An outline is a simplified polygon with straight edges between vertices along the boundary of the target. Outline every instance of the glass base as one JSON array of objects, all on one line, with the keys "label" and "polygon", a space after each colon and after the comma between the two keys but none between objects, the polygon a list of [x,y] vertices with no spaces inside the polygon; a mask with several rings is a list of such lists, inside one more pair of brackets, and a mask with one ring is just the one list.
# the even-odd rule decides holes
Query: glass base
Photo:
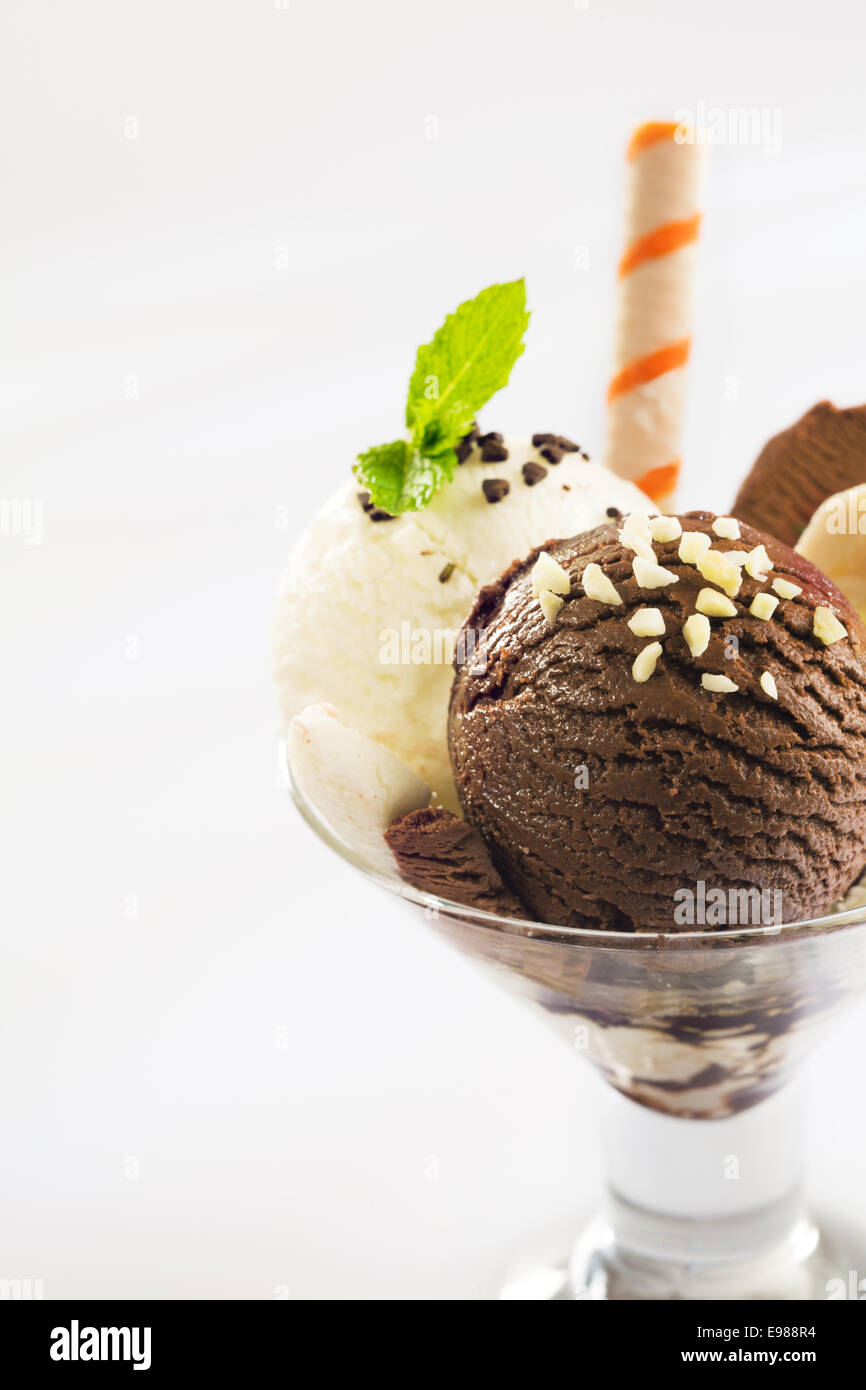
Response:
[{"label": "glass base", "polygon": [[[533,1262],[513,1270],[499,1297],[509,1301],[539,1301],[790,1300],[823,1301],[858,1297],[858,1271],[866,1270],[866,1240],[823,1228],[806,1215],[799,1216],[781,1239],[744,1259],[713,1258],[705,1253],[701,1258],[667,1258],[618,1243],[611,1220],[600,1216],[590,1225],[569,1254]],[[715,1222],[690,1222],[688,1235],[696,1250],[713,1251]]]}]

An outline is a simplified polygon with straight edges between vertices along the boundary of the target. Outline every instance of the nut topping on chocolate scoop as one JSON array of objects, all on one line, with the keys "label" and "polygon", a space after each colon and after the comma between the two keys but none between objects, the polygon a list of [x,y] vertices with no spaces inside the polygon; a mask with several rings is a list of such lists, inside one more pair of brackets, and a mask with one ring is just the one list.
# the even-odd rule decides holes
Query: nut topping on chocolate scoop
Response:
[{"label": "nut topping on chocolate scoop", "polygon": [[[645,537],[640,526],[609,524],[568,541],[546,542],[544,550],[571,578],[570,590],[552,628],[539,610],[531,579],[537,551],[481,591],[466,625],[484,640],[485,669],[458,669],[452,694],[448,743],[465,818],[482,834],[496,867],[538,920],[575,926],[677,930],[675,893],[700,881],[729,890],[780,890],[785,921],[816,915],[843,894],[866,866],[866,627],[827,577],[776,540],[743,524],[738,539],[721,535],[709,512],[679,517],[683,537],[653,544],[654,562],[634,552],[627,535]],[[663,619],[665,633],[649,646],[641,633],[648,599],[639,577],[652,565],[673,579],[653,589],[651,602]],[[617,607],[589,597],[580,580],[595,565],[623,600]],[[700,592],[708,590],[725,601],[707,626],[692,621]],[[764,546],[772,570],[756,566],[760,579],[725,555],[750,555]],[[773,608],[765,599],[774,571],[796,592]],[[586,788],[574,788],[575,763],[587,768]]]}]

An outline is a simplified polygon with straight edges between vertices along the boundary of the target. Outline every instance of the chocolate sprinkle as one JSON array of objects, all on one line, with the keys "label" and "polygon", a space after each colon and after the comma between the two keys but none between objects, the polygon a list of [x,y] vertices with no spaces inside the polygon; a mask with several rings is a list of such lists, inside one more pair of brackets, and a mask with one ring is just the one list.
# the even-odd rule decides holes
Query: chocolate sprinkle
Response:
[{"label": "chocolate sprinkle", "polygon": [[606,509],[606,515],[610,518],[615,519],[621,517],[622,513],[616,506],[611,506]]},{"label": "chocolate sprinkle", "polygon": [[544,444],[539,451],[541,455],[549,464],[558,464],[563,457],[564,451],[558,443]]},{"label": "chocolate sprinkle", "polygon": [[537,433],[532,436],[532,446],[539,448],[544,445],[556,446],[563,452],[580,452],[580,446],[564,436],[550,433]]},{"label": "chocolate sprinkle", "polygon": [[544,466],[533,461],[528,461],[522,465],[522,474],[525,484],[530,487],[535,485],[547,476],[548,471]]},{"label": "chocolate sprinkle", "polygon": [[448,562],[443,568],[439,574],[438,578],[440,583],[444,583],[449,580],[455,568],[455,564],[452,562]]},{"label": "chocolate sprinkle", "polygon": [[492,432],[478,438],[478,442],[481,449],[481,461],[486,462],[498,462],[505,461],[509,457],[508,450],[503,442],[502,433]]},{"label": "chocolate sprinkle", "polygon": [[470,455],[479,435],[477,422],[473,422],[472,428],[460,441],[455,450],[459,465],[464,464]]},{"label": "chocolate sprinkle", "polygon": [[485,479],[482,483],[482,490],[488,503],[495,503],[500,501],[510,492],[510,483],[505,479],[498,479]]},{"label": "chocolate sprinkle", "polygon": [[362,491],[358,496],[359,503],[370,521],[377,522],[394,519],[393,516],[383,509],[377,507],[372,503],[369,491]]}]

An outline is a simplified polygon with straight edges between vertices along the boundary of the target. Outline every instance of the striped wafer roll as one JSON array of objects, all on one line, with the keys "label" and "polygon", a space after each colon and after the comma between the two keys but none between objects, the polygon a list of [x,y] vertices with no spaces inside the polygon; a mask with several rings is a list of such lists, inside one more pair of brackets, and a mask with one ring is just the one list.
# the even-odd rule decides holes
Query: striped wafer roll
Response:
[{"label": "striped wafer roll", "polygon": [[696,145],[678,141],[675,134],[683,128],[673,123],[650,123],[637,128],[627,149],[630,168],[625,249],[619,268],[620,286],[614,369],[608,392],[607,466],[614,472],[637,483],[663,510],[671,502],[679,471],[686,371],[691,345],[691,303],[699,227],[700,150]]}]

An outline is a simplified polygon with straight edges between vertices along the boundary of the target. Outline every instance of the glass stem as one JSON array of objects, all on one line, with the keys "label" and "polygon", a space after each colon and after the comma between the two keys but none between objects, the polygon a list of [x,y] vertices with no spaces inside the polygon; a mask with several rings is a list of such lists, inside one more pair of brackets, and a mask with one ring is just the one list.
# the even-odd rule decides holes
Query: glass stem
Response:
[{"label": "glass stem", "polygon": [[607,1214],[617,1246],[638,1256],[688,1262],[696,1258],[721,1261],[749,1259],[787,1239],[802,1215],[803,1144],[801,1083],[796,1082],[741,1114],[718,1120],[682,1120],[634,1103],[606,1085],[602,1099],[602,1134],[606,1156],[608,1189]]}]

